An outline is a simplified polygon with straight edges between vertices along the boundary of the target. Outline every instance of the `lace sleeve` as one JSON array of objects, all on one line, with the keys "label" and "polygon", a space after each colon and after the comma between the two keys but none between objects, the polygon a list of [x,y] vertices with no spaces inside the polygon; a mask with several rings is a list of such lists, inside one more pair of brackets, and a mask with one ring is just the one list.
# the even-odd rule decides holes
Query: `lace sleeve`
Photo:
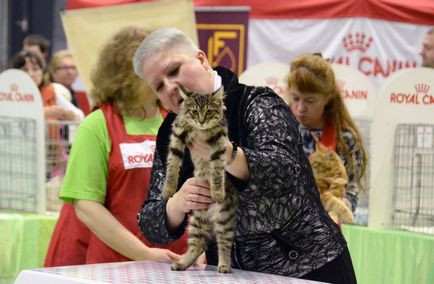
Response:
[{"label": "lace sleeve", "polygon": [[176,232],[169,232],[167,228],[166,217],[166,202],[163,198],[161,191],[163,184],[165,175],[161,160],[156,150],[154,158],[151,180],[148,190],[148,196],[137,216],[139,228],[143,236],[152,243],[161,244],[166,244],[172,242],[181,237],[187,225],[187,218],[185,218],[183,223]]},{"label": "lace sleeve", "polygon": [[290,184],[295,182],[298,178],[301,169],[300,162],[301,139],[298,130],[298,124],[285,103],[270,90],[266,88],[259,88],[255,90],[265,93],[255,97],[248,105],[246,111],[245,120],[248,145],[244,150],[248,163],[250,174],[250,184],[249,189],[257,192],[250,192],[254,195],[275,195],[279,193],[283,193],[282,188],[283,184]]}]

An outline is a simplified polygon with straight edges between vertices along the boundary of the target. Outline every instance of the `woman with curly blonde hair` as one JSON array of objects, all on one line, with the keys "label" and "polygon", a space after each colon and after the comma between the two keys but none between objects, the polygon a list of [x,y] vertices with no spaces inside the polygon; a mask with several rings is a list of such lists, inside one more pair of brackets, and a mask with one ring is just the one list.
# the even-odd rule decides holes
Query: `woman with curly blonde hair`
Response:
[{"label": "woman with curly blonde hair", "polygon": [[[66,202],[62,211],[51,242],[45,265],[54,266],[87,263],[115,262],[131,260],[175,260],[187,249],[186,236],[173,244],[156,247],[142,237],[137,226],[136,215],[147,195],[147,188],[150,180],[156,135],[166,113],[159,103],[158,99],[142,79],[136,76],[133,69],[132,59],[139,44],[149,33],[147,29],[136,27],[126,27],[117,32],[101,49],[97,63],[90,77],[94,86],[90,94],[98,109],[87,116],[78,129],[72,148],[60,197]],[[81,254],[76,253],[73,260],[67,258],[76,251],[79,246]],[[85,230],[78,230],[79,226],[90,229],[90,234],[86,236]]]},{"label": "woman with curly blonde hair", "polygon": [[349,180],[346,186],[346,195],[343,199],[354,213],[357,206],[359,189],[363,189],[361,181],[366,171],[366,156],[360,132],[349,114],[336,81],[334,73],[330,63],[319,55],[307,54],[299,57],[292,61],[288,78],[288,88],[290,99],[290,107],[300,124],[300,131],[302,136],[304,149],[308,156],[315,151],[315,136],[325,145],[336,151],[341,158],[345,166]]}]

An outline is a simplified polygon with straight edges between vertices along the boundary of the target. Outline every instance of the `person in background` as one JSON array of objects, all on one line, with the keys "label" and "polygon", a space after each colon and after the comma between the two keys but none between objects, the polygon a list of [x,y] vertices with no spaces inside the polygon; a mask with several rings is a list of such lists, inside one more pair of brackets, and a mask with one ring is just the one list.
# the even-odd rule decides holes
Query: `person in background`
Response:
[{"label": "person in background", "polygon": [[41,57],[31,51],[23,51],[16,54],[10,61],[10,67],[23,70],[29,75],[40,90],[42,101],[45,120],[46,157],[46,175],[47,179],[59,178],[63,176],[68,155],[68,149],[62,146],[67,145],[68,141],[64,134],[68,131],[70,125],[79,123],[84,117],[83,112],[68,101],[63,94],[69,92],[66,88],[59,84],[55,83],[46,82],[43,77],[43,63]]},{"label": "person in background", "polygon": [[47,40],[44,36],[37,34],[31,34],[27,36],[26,36],[23,41],[23,47],[22,49],[27,51],[31,51],[37,54],[42,59],[44,68],[43,67],[44,70],[48,61],[50,43],[48,39]]},{"label": "person in background", "polygon": [[[171,243],[184,234],[188,221],[188,213],[192,210],[208,209],[212,201],[208,184],[201,183],[194,177],[191,156],[199,156],[204,159],[211,159],[210,149],[200,136],[194,139],[183,154],[178,191],[166,201],[161,194],[166,172],[166,162],[171,126],[183,106],[180,87],[199,93],[210,93],[224,86],[225,115],[228,121],[228,136],[225,153],[227,178],[236,188],[239,198],[239,206],[237,214],[237,225],[232,254],[232,267],[241,269],[335,283],[357,283],[346,243],[338,227],[330,218],[322,206],[311,168],[303,149],[297,122],[285,102],[269,88],[247,86],[239,83],[235,74],[223,67],[211,68],[206,54],[195,45],[187,35],[175,28],[160,28],[152,32],[140,45],[134,58],[134,68],[137,74],[145,80],[170,111],[159,130],[152,177],[148,196],[138,214],[138,222],[144,236],[154,243]],[[208,264],[217,265],[215,244],[210,243],[206,252]]]},{"label": "person in background", "polygon": [[423,67],[434,68],[434,28],[432,28],[427,31],[422,44],[422,50],[421,48],[420,54],[422,58],[422,65]]},{"label": "person in background", "polygon": [[[176,243],[156,247],[142,237],[137,225],[136,214],[147,195],[147,188],[150,179],[155,146],[155,137],[166,112],[160,105],[159,100],[146,84],[135,75],[132,66],[132,58],[137,47],[148,34],[148,30],[140,27],[127,27],[122,29],[109,39],[100,52],[91,77],[93,88],[90,94],[98,108],[88,115],[80,125],[73,143],[60,196],[66,202],[55,228],[44,266],[53,266],[88,263],[118,262],[132,260],[174,260],[187,250],[187,234]],[[87,235],[80,232],[76,217],[91,233]]]},{"label": "person in background", "polygon": [[80,108],[80,106],[75,95],[75,91],[74,91],[72,86],[78,76],[78,72],[71,52],[67,50],[61,50],[54,53],[47,67],[47,74],[49,82],[55,82],[63,85],[70,91],[71,95],[71,102],[76,106]]},{"label": "person in background", "polygon": [[353,212],[357,209],[359,189],[363,189],[361,182],[366,170],[366,156],[360,132],[351,117],[346,107],[339,89],[330,63],[319,55],[307,54],[299,57],[292,61],[288,78],[288,91],[290,99],[290,107],[300,125],[299,129],[303,140],[303,149],[308,156],[315,151],[315,136],[326,146],[334,150],[341,157],[350,180],[346,186],[346,195],[343,200]]},{"label": "person in background", "polygon": [[68,90],[60,84],[52,83],[45,81],[43,74],[43,62],[40,56],[33,52],[23,50],[14,55],[10,61],[9,66],[11,68],[20,69],[27,73],[33,80],[38,87],[41,93],[44,110],[45,119],[50,119],[74,121],[80,121],[83,119],[84,115],[82,111],[70,103],[65,97],[64,93],[68,93]]}]

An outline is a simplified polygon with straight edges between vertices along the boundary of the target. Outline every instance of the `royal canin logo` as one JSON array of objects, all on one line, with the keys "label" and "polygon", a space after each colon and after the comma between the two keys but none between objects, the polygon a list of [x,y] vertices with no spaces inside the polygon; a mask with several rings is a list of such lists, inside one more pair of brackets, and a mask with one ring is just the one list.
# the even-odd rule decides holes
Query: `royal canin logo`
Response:
[{"label": "royal canin logo", "polygon": [[[351,32],[343,37],[342,41],[343,47],[348,54],[329,58],[329,62],[353,66],[369,77],[381,77],[385,78],[396,71],[405,68],[413,68],[417,67],[417,62],[413,61],[394,59],[385,59],[370,55],[367,51],[374,45],[374,39],[370,36],[362,32]],[[372,54],[372,49],[370,50]]]},{"label": "royal canin logo", "polygon": [[434,96],[430,95],[429,93],[430,87],[428,84],[424,83],[419,83],[414,86],[416,93],[412,93],[392,92],[390,95],[390,102],[394,104],[404,104],[425,105],[434,105]]},{"label": "royal canin logo", "polygon": [[363,33],[359,33],[357,32],[353,34],[351,33],[347,34],[343,39],[343,45],[345,49],[349,52],[353,51],[354,50],[359,50],[363,52],[367,51],[371,45],[373,40],[371,36],[367,36]]},{"label": "royal canin logo", "polygon": [[0,91],[0,102],[4,101],[5,102],[18,102],[33,103],[34,101],[34,95],[31,93],[23,93],[19,91],[19,85],[15,83],[13,83],[9,85],[10,91],[4,92]]},{"label": "royal canin logo", "polygon": [[12,92],[18,92],[19,88],[18,84],[12,83],[10,86],[11,93]]},{"label": "royal canin logo", "polygon": [[337,82],[338,87],[341,92],[342,96],[345,100],[367,100],[368,98],[368,91],[365,89],[358,89],[360,90],[354,89],[347,89],[345,86],[346,82],[338,79]]},{"label": "royal canin logo", "polygon": [[154,156],[153,154],[139,154],[137,155],[132,155],[128,156],[128,163],[131,164],[151,163],[153,162]]}]

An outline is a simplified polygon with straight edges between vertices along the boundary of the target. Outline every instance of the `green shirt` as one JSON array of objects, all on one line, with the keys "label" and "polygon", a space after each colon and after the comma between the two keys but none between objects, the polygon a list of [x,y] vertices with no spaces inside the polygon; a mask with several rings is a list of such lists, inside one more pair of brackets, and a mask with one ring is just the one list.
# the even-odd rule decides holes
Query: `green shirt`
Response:
[{"label": "green shirt", "polygon": [[[63,200],[72,203],[76,200],[89,200],[104,204],[106,196],[108,173],[108,164],[111,146],[111,142],[109,136],[105,118],[102,110],[98,109],[87,116],[82,122],[78,128],[68,160],[64,181],[59,197]],[[144,120],[135,118],[130,116],[123,116],[123,120],[125,125],[127,134],[134,135],[157,135],[158,130],[163,120],[161,112],[153,118]]]}]

